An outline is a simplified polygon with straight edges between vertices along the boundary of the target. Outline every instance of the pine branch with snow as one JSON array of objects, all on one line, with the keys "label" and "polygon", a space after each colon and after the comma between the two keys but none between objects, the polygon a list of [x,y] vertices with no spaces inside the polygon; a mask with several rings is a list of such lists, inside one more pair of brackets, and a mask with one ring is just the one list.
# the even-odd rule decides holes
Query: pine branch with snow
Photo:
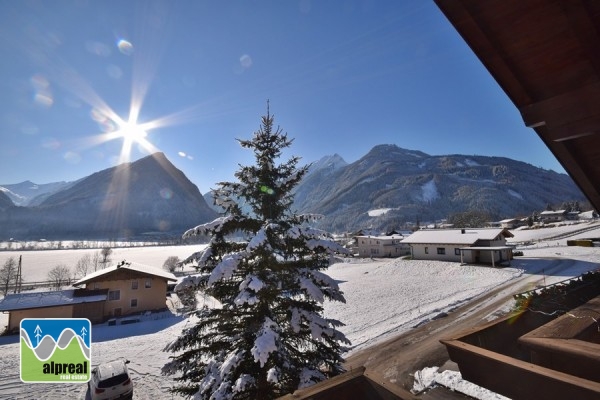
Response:
[{"label": "pine branch with snow", "polygon": [[[312,216],[297,215],[291,211],[293,198],[292,191],[307,171],[307,167],[297,168],[298,156],[279,163],[282,150],[293,143],[282,131],[273,127],[273,116],[268,113],[262,119],[261,127],[250,140],[239,140],[240,145],[254,151],[255,165],[241,167],[235,175],[239,182],[221,182],[214,200],[226,210],[225,215],[208,224],[200,225],[187,231],[184,236],[211,235],[211,241],[205,251],[190,256],[185,262],[195,262],[200,274],[184,279],[176,289],[201,291],[217,300],[218,306],[210,308],[205,306],[195,311],[194,325],[186,329],[165,350],[173,353],[171,360],[163,369],[164,374],[173,374],[180,384],[173,391],[200,399],[269,399],[281,396],[343,372],[341,354],[349,342],[338,329],[343,323],[323,317],[323,301],[345,301],[337,283],[325,273],[331,256],[347,251],[334,242],[329,234],[306,225]],[[251,207],[247,213],[238,204],[239,200]]]}]

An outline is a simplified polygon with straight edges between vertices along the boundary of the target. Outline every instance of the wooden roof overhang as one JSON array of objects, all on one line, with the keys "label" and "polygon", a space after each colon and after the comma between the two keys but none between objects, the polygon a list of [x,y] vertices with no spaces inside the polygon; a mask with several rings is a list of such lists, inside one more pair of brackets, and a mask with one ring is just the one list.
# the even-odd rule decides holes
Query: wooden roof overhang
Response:
[{"label": "wooden roof overhang", "polygon": [[586,196],[596,210],[600,210],[600,0],[435,0],[437,5],[519,110],[526,125],[535,131]]}]

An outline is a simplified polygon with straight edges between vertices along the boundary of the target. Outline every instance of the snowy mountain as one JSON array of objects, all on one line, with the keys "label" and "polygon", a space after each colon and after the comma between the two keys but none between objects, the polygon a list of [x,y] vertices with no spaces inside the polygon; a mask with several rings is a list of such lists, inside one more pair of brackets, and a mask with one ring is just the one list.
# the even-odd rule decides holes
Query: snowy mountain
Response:
[{"label": "snowy mountain", "polygon": [[541,211],[549,204],[560,204],[565,201],[585,201],[585,197],[568,175],[538,168],[526,163],[502,157],[455,155],[432,156],[419,151],[403,149],[394,145],[379,145],[370,150],[365,156],[353,163],[326,171],[322,170],[306,177],[296,189],[295,207],[301,212],[319,213],[325,215],[319,226],[335,232],[372,228],[383,230],[397,228],[407,222],[440,220],[452,214],[472,210],[486,211],[495,220],[522,215],[530,215],[534,211]]},{"label": "snowy mountain", "polygon": [[36,201],[39,203],[45,196],[64,189],[73,184],[69,182],[57,182],[45,184],[37,184],[30,181],[25,181],[17,184],[4,184],[0,185],[0,191],[5,193],[12,201],[16,206],[26,206],[35,205]]},{"label": "snowy mountain", "polygon": [[50,195],[37,206],[29,207],[16,207],[8,212],[0,212],[0,235],[22,238],[109,238],[134,237],[143,234],[160,234],[171,233],[179,235],[190,226],[213,219],[217,214],[208,207],[196,186],[161,153],[157,153],[131,163],[127,163],[95,173],[78,181],[70,187]]},{"label": "snowy mountain", "polygon": [[[307,195],[316,190],[320,182],[324,180],[322,179],[335,171],[348,165],[346,161],[342,157],[337,154],[325,156],[319,160],[310,164],[307,174],[304,177],[301,185],[294,190],[295,203],[305,201]],[[212,192],[208,192],[203,195],[206,201],[212,209],[220,213],[224,211],[222,208],[214,205],[213,194]],[[251,208],[247,205],[241,204],[242,210],[249,212]]]},{"label": "snowy mountain", "polygon": [[[297,211],[324,214],[318,226],[334,233],[369,228],[383,230],[396,229],[407,223],[433,221],[447,217],[455,213],[473,210],[485,211],[496,220],[539,212],[549,204],[554,205],[569,201],[586,201],[584,196],[568,175],[538,168],[526,163],[507,158],[466,155],[452,155],[432,156],[419,151],[403,149],[394,145],[378,145],[356,162],[348,164],[338,155],[326,156],[311,164],[309,171],[294,191],[295,201],[294,207]],[[10,213],[0,211],[0,236],[18,237],[24,235],[34,238],[51,237],[54,231],[73,237],[80,234],[102,236],[101,231],[114,236],[129,235],[144,232],[184,231],[191,226],[212,219],[220,210],[213,209],[212,193],[208,192],[202,197],[195,186],[160,153],[131,163],[105,170],[64,186],[62,191],[50,192],[29,201],[30,207],[12,207]],[[0,210],[12,206],[4,199],[6,191],[0,191]],[[14,185],[3,185],[21,196],[26,196],[22,190],[16,190]],[[133,177],[130,187],[122,186],[128,173]],[[18,185],[34,187],[32,182],[25,182]]]},{"label": "snowy mountain", "polygon": [[4,191],[0,190],[0,210],[3,210],[9,208],[14,207],[14,204],[10,197]]}]

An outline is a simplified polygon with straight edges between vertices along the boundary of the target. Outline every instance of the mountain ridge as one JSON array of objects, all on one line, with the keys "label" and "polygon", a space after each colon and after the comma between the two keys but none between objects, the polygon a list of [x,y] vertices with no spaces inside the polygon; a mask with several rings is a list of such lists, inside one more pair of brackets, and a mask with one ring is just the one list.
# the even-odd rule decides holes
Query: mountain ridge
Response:
[{"label": "mountain ridge", "polygon": [[[335,232],[353,231],[364,228],[389,230],[416,223],[443,219],[453,214],[474,210],[485,212],[497,220],[512,217],[526,215],[545,209],[548,204],[559,204],[566,201],[585,201],[585,197],[569,176],[505,157],[454,154],[448,155],[430,155],[421,151],[405,149],[393,144],[376,145],[355,162],[348,163],[338,154],[326,156],[310,164],[307,174],[294,190],[294,211],[319,214],[325,216],[316,224],[319,228]],[[213,205],[211,192],[202,195],[196,186],[186,178],[184,173],[173,166],[162,152],[138,160],[96,172],[44,197],[38,196],[39,205],[29,208],[31,214],[48,224],[72,223],[78,233],[88,229],[99,234],[124,235],[138,234],[144,230],[162,232],[184,230],[223,211]],[[9,220],[17,218],[28,207],[10,207],[0,190],[0,224],[6,223],[6,209],[11,208],[13,216]],[[95,210],[96,223],[81,224],[72,214],[79,215],[90,209]],[[139,207],[126,202],[131,192],[135,194]],[[165,221],[149,224],[140,222],[145,218]],[[117,227],[117,216],[125,220],[125,227]],[[52,229],[43,229],[39,233],[49,237]],[[186,212],[191,216],[188,224],[182,216]],[[45,210],[50,210],[58,218],[46,215]],[[171,199],[175,195],[181,202],[175,204]],[[157,219],[151,215],[163,215]],[[15,233],[3,233],[15,237]]]},{"label": "mountain ridge", "polygon": [[161,153],[155,153],[136,161],[126,163],[91,174],[63,190],[51,194],[38,205],[31,207],[13,207],[8,211],[0,212],[0,233],[14,237],[74,238],[89,237],[136,237],[143,234],[179,234],[195,224],[206,222],[216,217],[216,213],[209,208],[197,187]]}]

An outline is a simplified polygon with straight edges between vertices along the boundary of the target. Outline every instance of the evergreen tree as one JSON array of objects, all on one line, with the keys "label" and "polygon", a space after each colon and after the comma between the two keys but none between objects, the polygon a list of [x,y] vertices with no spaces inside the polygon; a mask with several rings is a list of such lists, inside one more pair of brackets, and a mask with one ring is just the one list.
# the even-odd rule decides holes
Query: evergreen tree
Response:
[{"label": "evergreen tree", "polygon": [[186,232],[183,237],[210,234],[211,241],[205,250],[191,256],[200,273],[183,281],[176,290],[193,287],[215,298],[220,304],[214,308],[205,306],[192,313],[198,318],[194,326],[184,329],[179,337],[165,349],[175,353],[163,368],[165,374],[181,373],[175,379],[181,383],[174,392],[203,399],[269,399],[278,397],[343,372],[341,353],[349,342],[337,328],[344,325],[340,322],[323,316],[324,299],[346,302],[335,281],[321,271],[327,269],[331,254],[348,252],[333,241],[328,233],[307,226],[314,216],[299,215],[291,211],[293,198],[291,192],[307,171],[307,167],[295,168],[300,157],[293,157],[286,162],[276,165],[283,150],[293,143],[280,128],[273,129],[274,117],[268,112],[262,119],[262,125],[250,140],[238,140],[241,146],[254,152],[255,166],[241,166],[235,175],[239,182],[220,182],[213,202],[225,209],[224,215],[209,223],[198,226]]}]

